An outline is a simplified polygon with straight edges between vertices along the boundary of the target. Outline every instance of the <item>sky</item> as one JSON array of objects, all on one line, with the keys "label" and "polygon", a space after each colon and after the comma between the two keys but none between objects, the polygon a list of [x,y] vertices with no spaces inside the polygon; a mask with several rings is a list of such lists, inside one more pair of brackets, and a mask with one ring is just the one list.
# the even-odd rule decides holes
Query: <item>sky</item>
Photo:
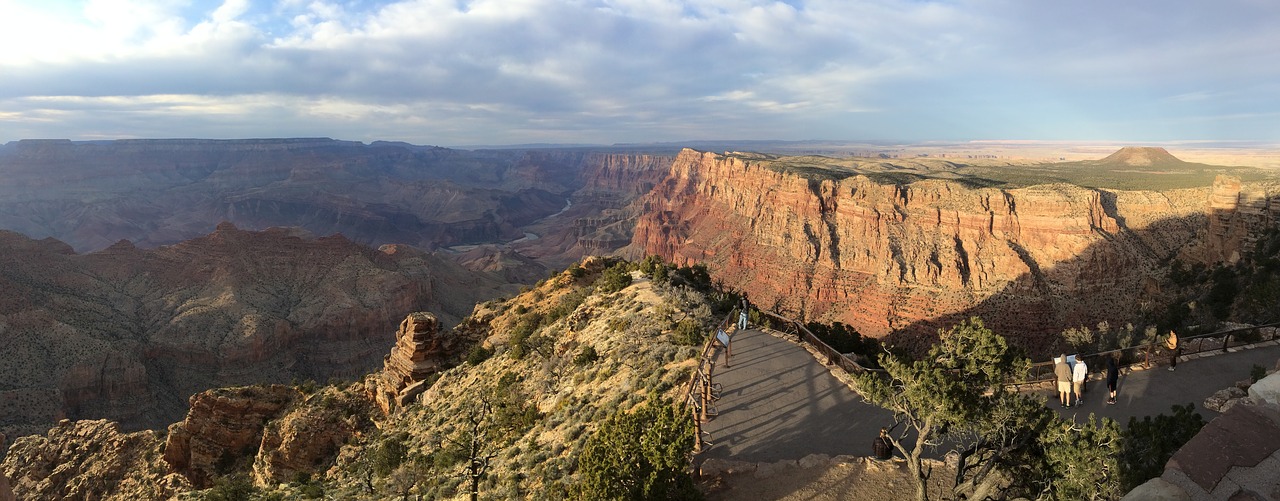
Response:
[{"label": "sky", "polygon": [[813,0],[485,0],[355,1],[0,0],[0,142],[22,139],[325,137],[359,141],[392,140],[435,145],[678,142],[684,140],[826,140],[959,141],[971,140],[1280,141],[1280,2],[1272,0],[1078,0]]}]

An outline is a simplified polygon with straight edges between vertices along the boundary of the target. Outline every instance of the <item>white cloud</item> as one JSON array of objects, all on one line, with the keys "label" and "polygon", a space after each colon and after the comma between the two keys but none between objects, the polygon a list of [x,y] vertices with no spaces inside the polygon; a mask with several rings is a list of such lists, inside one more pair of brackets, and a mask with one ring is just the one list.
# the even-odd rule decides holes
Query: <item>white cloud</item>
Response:
[{"label": "white cloud", "polygon": [[[1280,15],[1280,4],[1236,0],[1219,4],[1092,1],[1050,4],[1012,0],[907,1],[903,0],[823,0],[780,2],[765,0],[413,0],[371,5],[317,0],[285,0],[266,7],[241,0],[199,6],[177,1],[93,0],[73,6],[0,0],[0,71],[0,123],[46,124],[40,135],[79,137],[82,124],[97,123],[93,134],[139,126],[138,115],[166,123],[162,131],[257,130],[253,135],[313,135],[315,130],[350,131],[431,137],[435,126],[460,142],[512,141],[561,134],[564,141],[633,141],[718,136],[798,139],[818,131],[828,137],[929,137],[940,132],[985,137],[1029,129],[1051,134],[1098,126],[1115,113],[1128,113],[1127,123],[1189,117],[1269,113],[1280,108],[1266,82],[1280,81],[1280,34],[1270,26]],[[50,116],[66,120],[60,130]]]}]

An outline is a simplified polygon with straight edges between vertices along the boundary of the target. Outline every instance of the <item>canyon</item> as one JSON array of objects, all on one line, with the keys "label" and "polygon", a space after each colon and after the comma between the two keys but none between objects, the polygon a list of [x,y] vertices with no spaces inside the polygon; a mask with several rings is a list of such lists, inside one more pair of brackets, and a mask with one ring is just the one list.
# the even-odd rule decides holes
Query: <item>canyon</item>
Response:
[{"label": "canyon", "polygon": [[[677,264],[705,264],[725,285],[743,291],[758,305],[811,320],[846,322],[862,333],[914,345],[961,318],[976,314],[1038,355],[1064,328],[1106,321],[1122,324],[1164,307],[1173,297],[1164,276],[1171,261],[1211,264],[1235,262],[1280,216],[1280,184],[1218,176],[1211,185],[1151,191],[1087,187],[1064,183],[1019,185],[1015,180],[1045,174],[1004,168],[1005,179],[967,176],[962,167],[943,160],[879,161],[777,156],[749,153],[717,154],[684,149],[673,164],[667,177],[640,200],[633,241],[623,252],[631,257],[658,255]],[[1180,161],[1164,152],[1133,149],[1096,163],[1092,168],[1112,173],[1122,168]],[[984,174],[1001,173],[1000,168],[986,167]]]},{"label": "canyon", "polygon": [[[26,233],[0,232],[5,375],[0,385],[0,431],[14,437],[37,431],[62,418],[115,418],[128,430],[168,423],[185,411],[187,396],[217,386],[357,376],[379,365],[377,353],[397,331],[390,320],[410,311],[432,311],[447,328],[476,304],[532,282],[587,255],[659,256],[677,264],[705,264],[716,280],[744,292],[758,305],[809,320],[845,322],[864,334],[916,345],[961,318],[977,314],[1036,353],[1065,328],[1153,316],[1177,297],[1166,276],[1170,263],[1235,263],[1276,220],[1278,188],[1257,170],[1185,163],[1162,149],[1128,148],[1100,160],[1037,164],[936,158],[831,157],[627,148],[468,151],[382,142],[367,144],[326,139],[253,140],[19,141],[0,146],[0,224]],[[1167,190],[1131,189],[1159,177]]]},{"label": "canyon", "polygon": [[[123,239],[145,248],[175,243],[209,233],[216,224],[226,221],[246,229],[261,230],[276,226],[299,227],[319,235],[339,234],[364,245],[405,244],[428,250],[468,244],[490,244],[518,240],[531,230],[545,237],[538,248],[567,264],[584,252],[594,252],[625,238],[609,227],[619,221],[609,214],[643,193],[665,173],[672,156],[659,153],[578,149],[548,150],[461,150],[387,142],[362,143],[321,138],[204,140],[189,139],[92,141],[22,140],[0,145],[0,227],[35,238],[54,237],[80,252],[101,250]],[[536,224],[563,210],[562,220],[585,216],[588,220],[579,226]]]},{"label": "canyon", "polygon": [[516,287],[495,274],[470,271],[447,259],[404,246],[388,245],[377,251],[339,236],[315,237],[299,229],[242,230],[223,222],[210,235],[155,249],[141,249],[125,241],[96,252],[77,254],[69,245],[50,238],[36,240],[11,232],[0,232],[0,428],[10,438],[41,431],[60,419],[110,418],[127,431],[163,425],[186,413],[188,396],[209,388],[258,383],[356,378],[377,367],[404,311],[431,310],[449,325],[469,314],[475,303],[513,292]]}]

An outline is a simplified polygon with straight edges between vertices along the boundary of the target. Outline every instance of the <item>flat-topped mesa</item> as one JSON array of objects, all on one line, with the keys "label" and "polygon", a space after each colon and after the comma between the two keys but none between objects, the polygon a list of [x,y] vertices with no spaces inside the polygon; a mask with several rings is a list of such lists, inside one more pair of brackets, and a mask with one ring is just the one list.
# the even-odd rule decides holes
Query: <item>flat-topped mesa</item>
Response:
[{"label": "flat-topped mesa", "polygon": [[384,413],[389,413],[397,407],[402,407],[426,388],[425,381],[429,376],[444,369],[450,354],[454,352],[457,344],[457,337],[451,332],[441,332],[435,315],[425,312],[416,312],[408,315],[401,323],[396,335],[396,342],[391,351],[384,359],[384,369],[377,382],[376,401]]},{"label": "flat-topped mesa", "polygon": [[1124,147],[1102,159],[1099,163],[1104,163],[1131,166],[1153,166],[1177,164],[1185,163],[1161,147]]}]

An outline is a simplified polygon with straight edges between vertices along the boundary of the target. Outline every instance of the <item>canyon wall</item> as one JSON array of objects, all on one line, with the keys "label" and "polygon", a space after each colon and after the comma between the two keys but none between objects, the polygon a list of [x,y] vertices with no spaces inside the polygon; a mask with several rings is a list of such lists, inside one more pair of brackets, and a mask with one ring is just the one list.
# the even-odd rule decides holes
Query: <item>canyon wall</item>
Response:
[{"label": "canyon wall", "polygon": [[0,431],[12,437],[41,431],[60,419],[111,418],[129,430],[172,422],[186,412],[187,396],[212,387],[311,379],[356,378],[377,368],[395,333],[397,319],[412,311],[432,310],[448,325],[469,314],[475,303],[513,291],[514,287],[489,274],[471,272],[448,260],[399,245],[373,250],[338,236],[315,238],[295,228],[250,232],[224,222],[212,235],[146,251],[124,241],[96,253],[78,254],[56,239],[36,240],[0,230],[0,381]]},{"label": "canyon wall", "polygon": [[1161,192],[1111,191],[1056,184],[1010,189],[968,187],[960,181],[926,180],[908,184],[878,184],[864,175],[781,168],[747,155],[721,155],[684,149],[661,182],[643,198],[631,245],[624,251],[632,257],[655,253],[678,264],[705,263],[716,277],[766,307],[812,319],[846,322],[865,334],[881,337],[891,333],[930,334],[965,315],[980,314],[993,328],[1031,344],[1071,326],[1134,318],[1165,299],[1160,283],[1169,258],[1212,263],[1239,252],[1250,236],[1272,226],[1280,206],[1275,186],[1242,187],[1230,179],[1221,179],[1212,187]]}]

